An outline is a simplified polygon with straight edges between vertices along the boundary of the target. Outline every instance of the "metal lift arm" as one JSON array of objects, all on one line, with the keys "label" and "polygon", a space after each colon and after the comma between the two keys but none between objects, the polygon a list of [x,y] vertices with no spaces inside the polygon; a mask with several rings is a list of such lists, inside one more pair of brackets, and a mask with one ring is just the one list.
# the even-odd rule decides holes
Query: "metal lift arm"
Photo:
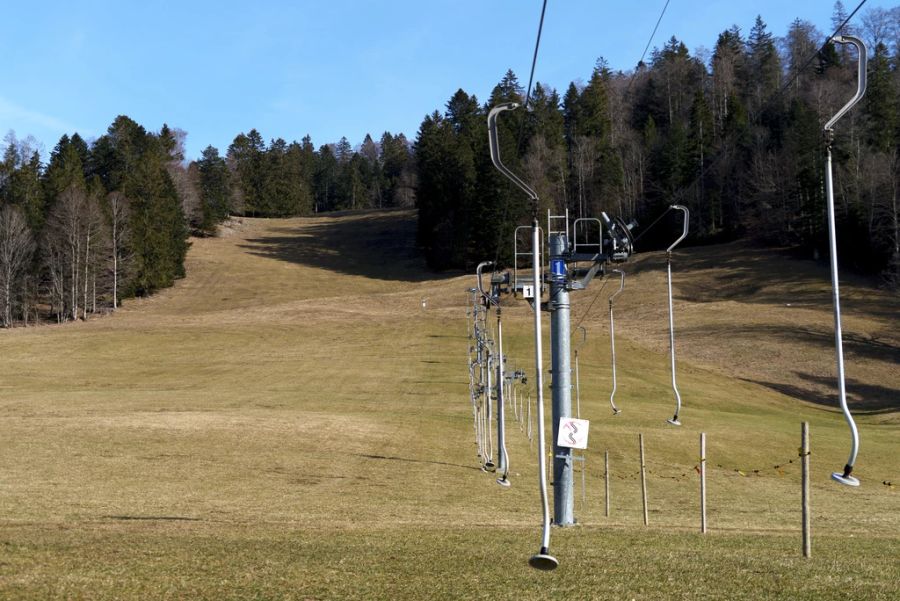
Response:
[{"label": "metal lift arm", "polygon": [[536,192],[503,164],[500,158],[499,141],[497,127],[497,117],[502,112],[515,109],[521,106],[517,103],[512,102],[500,104],[491,109],[488,116],[488,127],[490,154],[492,162],[497,169],[518,187],[529,196],[533,203],[537,206],[538,196]]},{"label": "metal lift arm", "polygon": [[841,44],[849,43],[855,46],[859,54],[858,69],[858,82],[857,91],[854,97],[849,101],[828,121],[824,127],[824,132],[831,132],[836,122],[840,119],[864,96],[867,86],[867,50],[864,43],[860,38],[850,35],[840,35],[832,38],[833,42]]}]

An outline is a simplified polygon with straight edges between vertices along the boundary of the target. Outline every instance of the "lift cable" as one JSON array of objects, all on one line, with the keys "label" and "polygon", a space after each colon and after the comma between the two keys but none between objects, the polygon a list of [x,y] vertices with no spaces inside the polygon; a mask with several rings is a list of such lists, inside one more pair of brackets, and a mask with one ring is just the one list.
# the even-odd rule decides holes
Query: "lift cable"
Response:
[{"label": "lift cable", "polygon": [[[524,107],[527,111],[530,98],[530,94],[532,89],[533,79],[535,71],[542,32],[543,23],[547,4],[547,0],[543,0],[542,9],[539,24],[533,56],[531,70],[526,95]],[[520,134],[519,140],[521,140],[521,132]]]},{"label": "lift cable", "polygon": [[[523,107],[527,110],[530,102],[530,98],[539,50],[547,3],[547,0],[543,0],[542,7],[534,50],[530,74],[524,103]],[[508,217],[509,207],[509,197],[507,197],[503,204],[502,216],[499,222],[494,261],[493,272],[495,275],[499,267],[499,258],[504,232],[503,225],[506,221]],[[516,146],[516,156],[520,155],[526,117],[524,115],[518,131]],[[535,216],[538,209],[536,205],[533,209]]]},{"label": "lift cable", "polygon": [[633,243],[636,244],[638,240],[642,237],[647,233],[667,215],[669,210],[672,207],[667,207],[650,225],[643,229],[643,231],[639,235],[634,238]]},{"label": "lift cable", "polygon": [[608,282],[610,278],[605,278],[602,283],[596,294],[580,318],[578,322],[575,327],[570,331],[575,332],[581,325],[590,312],[591,309],[599,298],[601,293]]},{"label": "lift cable", "polygon": [[793,84],[795,80],[799,77],[800,73],[808,67],[816,57],[820,56],[822,52],[836,35],[837,36],[862,7],[866,4],[867,0],[862,0],[860,3],[837,28],[821,47],[796,71],[791,79],[780,89],[778,93],[782,93]]},{"label": "lift cable", "polygon": [[667,0],[662,10],[650,36],[642,54],[635,68],[626,90],[626,94],[631,88],[632,84],[645,57],[651,45],[660,24],[665,14],[670,1],[671,0]]},{"label": "lift cable", "polygon": [[[640,65],[643,61],[650,47],[668,7],[671,0],[666,0],[665,4],[662,9],[655,25],[648,39],[647,43],[637,64]],[[607,278],[601,286],[574,328],[573,327],[572,332],[576,331],[583,322],[598,299],[608,280]],[[637,67],[632,75],[626,93],[630,88],[637,74]],[[652,227],[657,222],[662,219],[662,215],[649,227]],[[637,238],[633,241],[636,242]]]}]

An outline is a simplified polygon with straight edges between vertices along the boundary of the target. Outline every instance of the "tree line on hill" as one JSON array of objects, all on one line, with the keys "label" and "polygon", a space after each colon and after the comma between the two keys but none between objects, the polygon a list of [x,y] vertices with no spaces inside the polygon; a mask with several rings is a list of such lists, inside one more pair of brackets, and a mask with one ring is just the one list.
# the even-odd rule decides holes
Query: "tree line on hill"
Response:
[{"label": "tree line on hill", "polygon": [[117,309],[122,298],[150,294],[183,276],[189,234],[209,235],[232,214],[263,217],[309,215],[319,211],[414,205],[415,175],[410,145],[403,134],[384,133],[378,144],[369,135],[355,151],[346,138],[315,150],[308,135],[300,143],[274,139],[267,146],[257,130],[237,135],[223,158],[215,147],[207,147],[198,160],[186,164],[183,147],[186,133],[164,125],[159,132],[150,132],[127,116],[118,116],[104,135],[89,143],[77,134],[63,136],[44,165],[32,137],[21,140],[8,133],[0,169],[0,323],[3,327],[49,320],[63,322]]},{"label": "tree line on hill", "polygon": [[[760,16],[746,36],[736,25],[720,33],[711,52],[700,49],[694,55],[674,36],[632,72],[614,71],[600,58],[586,83],[571,83],[562,95],[547,85],[535,84],[528,109],[503,113],[498,127],[503,161],[535,188],[541,199],[539,214],[543,223],[549,209],[560,215],[567,207],[573,217],[596,217],[601,210],[648,226],[674,202],[689,206],[694,243],[750,237],[827,254],[823,123],[855,94],[857,57],[848,46],[829,45],[818,54],[824,35],[808,22],[796,19],[784,37],[776,40]],[[419,209],[418,240],[433,268],[470,267],[482,260],[498,257],[509,265],[514,225],[529,223],[531,205],[491,165],[487,142],[486,111],[501,102],[524,102],[524,91],[514,73],[508,71],[483,104],[460,88],[448,101],[443,113],[436,111],[424,118],[415,143]],[[881,272],[896,284],[900,272],[900,9],[864,11],[858,27],[843,30],[863,37],[869,49],[868,89],[862,102],[837,124],[834,145],[836,205],[842,262],[864,272]],[[659,225],[642,239],[643,250],[669,242],[675,225],[669,230]],[[835,3],[835,29],[847,18],[842,3]]]},{"label": "tree line on hill", "polygon": [[105,134],[89,145],[80,135],[64,135],[51,153],[48,165],[42,165],[39,155],[28,140],[20,142],[10,134],[0,169],[0,323],[7,328],[19,319],[24,325],[49,315],[59,321],[86,317],[101,310],[106,303],[115,307],[121,297],[144,294],[171,284],[183,275],[188,232],[176,179],[169,175],[178,159],[178,133],[165,126],[157,133],[150,133],[127,117],[118,117]]},{"label": "tree line on hill", "polygon": [[[524,90],[510,70],[483,104],[460,88],[448,101],[444,111],[426,115],[413,145],[402,135],[383,134],[378,143],[369,135],[354,149],[346,138],[315,148],[308,135],[299,142],[265,141],[256,129],[236,136],[224,155],[210,145],[195,162],[184,161],[184,132],[165,126],[153,133],[126,116],[117,117],[103,136],[89,142],[77,134],[63,136],[44,165],[32,139],[8,135],[0,167],[0,326],[44,320],[67,321],[115,309],[122,298],[150,294],[183,276],[189,234],[210,235],[230,215],[277,217],[338,210],[398,206],[418,208],[418,242],[432,268],[469,268],[488,257],[510,264],[513,227],[530,222],[531,206],[489,162],[486,112],[501,101],[523,102]],[[504,113],[499,126],[503,160],[540,193],[539,216],[569,210],[573,217],[596,216],[600,210],[648,225],[673,202],[690,206],[694,243],[747,237],[824,252],[826,242],[822,124],[854,93],[856,58],[848,47],[831,45],[817,53],[823,34],[807,21],[795,20],[784,37],[776,40],[759,17],[747,36],[736,26],[720,33],[712,51],[691,52],[674,36],[632,72],[614,71],[600,58],[587,82],[572,82],[562,94],[538,82],[529,100],[529,110]],[[890,284],[900,282],[900,9],[865,11],[855,31],[869,43],[869,85],[864,101],[838,124],[834,144],[835,180],[841,259],[859,270],[883,273]],[[663,243],[670,235],[662,225],[642,238],[643,250]],[[835,27],[847,17],[842,2],[835,3]]]},{"label": "tree line on hill", "polygon": [[238,135],[228,149],[227,163],[234,178],[235,187],[230,210],[243,215],[273,217],[310,214],[327,211],[414,205],[415,176],[410,144],[402,133],[397,135],[385,132],[377,144],[368,133],[359,147],[355,150],[345,136],[335,144],[325,144],[315,150],[309,136],[289,144],[281,138],[273,140],[267,147],[259,132],[253,130]]}]

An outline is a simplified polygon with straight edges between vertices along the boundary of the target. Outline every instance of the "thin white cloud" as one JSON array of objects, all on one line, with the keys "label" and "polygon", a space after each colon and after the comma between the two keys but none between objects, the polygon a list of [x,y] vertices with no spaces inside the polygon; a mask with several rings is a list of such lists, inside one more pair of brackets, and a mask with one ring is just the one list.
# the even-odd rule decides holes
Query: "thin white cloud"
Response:
[{"label": "thin white cloud", "polygon": [[6,128],[16,129],[22,133],[31,133],[29,128],[38,127],[60,134],[78,132],[83,136],[93,134],[89,131],[82,130],[56,117],[23,107],[5,98],[0,95],[0,123]]}]

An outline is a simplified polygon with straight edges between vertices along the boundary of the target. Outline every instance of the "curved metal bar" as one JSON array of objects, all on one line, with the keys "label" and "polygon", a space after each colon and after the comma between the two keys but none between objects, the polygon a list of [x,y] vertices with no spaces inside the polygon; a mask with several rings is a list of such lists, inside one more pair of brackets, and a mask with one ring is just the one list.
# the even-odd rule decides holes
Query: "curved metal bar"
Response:
[{"label": "curved metal bar", "polygon": [[675,209],[683,211],[684,217],[683,231],[681,236],[667,248],[666,252],[669,253],[681,242],[685,239],[688,234],[689,228],[689,209],[685,206],[675,204],[677,205],[670,205],[669,210]]},{"label": "curved metal bar", "polygon": [[491,393],[493,386],[492,382],[494,354],[489,347],[486,352],[485,379],[485,384],[483,388],[484,403],[485,409],[483,412],[485,439],[485,460],[483,470],[493,472],[496,468],[493,458],[493,440],[491,427],[492,405]]},{"label": "curved metal bar", "polygon": [[620,288],[608,298],[611,305],[614,302],[615,298],[619,296],[624,290],[624,285],[625,273],[621,270],[617,269],[613,269],[610,273],[616,273],[620,274]]},{"label": "curved metal bar", "polygon": [[671,381],[676,403],[675,414],[667,422],[672,425],[680,426],[679,415],[681,407],[681,396],[677,387],[676,376],[676,366],[674,332],[674,316],[672,286],[671,267],[671,252],[679,243],[685,239],[688,234],[689,226],[689,210],[684,205],[671,205],[671,209],[681,210],[684,214],[684,220],[683,231],[680,237],[671,245],[667,249],[667,283],[669,318],[671,373]]},{"label": "curved metal bar", "polygon": [[476,363],[472,360],[470,360],[468,365],[469,369],[470,387],[470,398],[471,396],[474,424],[475,440],[477,456],[481,457],[481,445],[480,434],[478,424],[478,411],[476,389],[475,367]]},{"label": "curved metal bar", "polygon": [[527,427],[526,434],[530,444],[533,440],[533,423],[531,409],[531,393],[529,389],[526,396]]},{"label": "curved metal bar", "polygon": [[[492,404],[491,400],[492,382],[492,368],[493,354],[490,349],[488,340],[482,342],[484,352],[480,363],[482,367],[482,375],[481,379],[482,387],[483,405],[482,418],[483,422],[482,427],[482,469],[486,471],[495,471],[492,451],[493,443],[491,432],[491,424]],[[492,304],[492,298],[484,291],[482,273],[485,268],[494,264],[490,261],[480,262],[476,269],[477,289],[483,301],[483,319],[486,323],[487,312]]]},{"label": "curved metal bar", "polygon": [[[488,414],[491,414],[491,387],[496,389],[496,407],[498,462],[497,469],[502,472],[501,477],[497,479],[497,483],[505,487],[509,487],[510,483],[508,479],[509,463],[505,440],[505,415],[504,392],[505,381],[503,365],[502,314],[499,300],[499,296],[486,292],[483,285],[483,270],[495,264],[491,261],[485,261],[478,264],[476,271],[479,291],[487,307],[495,306],[497,317],[497,340],[496,379],[493,387],[489,386],[486,394],[487,400]],[[491,373],[489,367],[488,382],[490,382]]]},{"label": "curved metal bar", "polygon": [[492,261],[486,261],[479,263],[476,269],[477,287],[479,292],[488,305],[495,304],[491,295],[485,292],[483,285],[482,276],[483,269],[494,264]]},{"label": "curved metal bar", "polygon": [[581,331],[582,333],[582,339],[580,343],[575,347],[575,352],[579,352],[578,351],[586,342],[586,328],[583,326],[579,325],[576,329],[576,331]]},{"label": "curved metal bar", "polygon": [[492,162],[497,169],[505,176],[524,192],[525,192],[536,206],[538,201],[538,194],[503,164],[500,157],[499,140],[497,128],[497,121],[498,115],[502,112],[515,109],[521,106],[517,103],[511,102],[497,105],[490,110],[487,119],[488,127],[490,154]]},{"label": "curved metal bar", "polygon": [[496,480],[498,484],[505,487],[509,487],[510,483],[508,479],[509,469],[509,460],[506,446],[505,411],[504,386],[505,386],[504,369],[503,343],[502,332],[501,309],[498,301],[497,312],[498,360],[497,363],[497,381],[496,385],[497,393],[497,418],[499,463],[498,470],[502,472],[502,476]]},{"label": "curved metal bar", "polygon": [[859,446],[859,433],[847,403],[845,381],[840,302],[837,248],[836,243],[836,225],[834,201],[832,167],[831,138],[832,129],[836,122],[862,98],[866,90],[867,49],[861,39],[848,35],[833,37],[836,43],[850,43],[857,47],[859,55],[858,80],[857,91],[853,98],[826,123],[824,130],[826,137],[826,167],[825,178],[826,192],[833,307],[835,328],[835,341],[837,372],[840,406],[851,433],[851,450],[846,464],[842,472],[832,473],[832,478],[839,483],[851,486],[859,486],[859,480],[851,474],[857,457]]},{"label": "curved metal bar", "polygon": [[541,309],[541,283],[540,230],[537,216],[538,194],[504,165],[500,158],[499,142],[497,128],[497,120],[499,113],[517,108],[519,103],[505,103],[496,106],[490,110],[487,118],[491,160],[495,167],[526,194],[531,199],[533,206],[532,241],[532,280],[534,288],[535,385],[537,396],[536,402],[537,410],[539,483],[542,505],[542,541],[540,551],[529,560],[530,566],[544,570],[554,569],[559,562],[549,554],[550,534],[550,517],[547,490],[544,420]]},{"label": "curved metal bar", "polygon": [[614,401],[614,398],[617,388],[616,356],[615,349],[615,333],[613,309],[615,298],[624,291],[624,286],[625,272],[615,269],[611,272],[620,274],[620,286],[619,290],[609,297],[610,338],[611,350],[612,384],[612,389],[610,397],[610,402],[614,415],[618,415],[621,411],[617,407]]},{"label": "curved metal bar", "polygon": [[574,348],[575,370],[575,381],[576,403],[576,418],[581,418],[580,411],[580,382],[579,359],[579,350],[586,341],[586,328],[579,325],[576,329],[576,331],[580,330],[582,333],[582,341]]},{"label": "curved metal bar", "polygon": [[540,551],[529,560],[530,565],[538,569],[554,569],[559,562],[549,554],[550,536],[550,514],[547,487],[544,416],[542,339],[541,318],[541,290],[540,273],[541,259],[539,255],[540,242],[539,237],[540,230],[537,218],[535,215],[532,229],[533,283],[535,292],[534,305],[535,367],[535,386],[537,394],[536,405],[536,415],[538,438],[538,455],[539,485],[542,507],[542,539]]},{"label": "curved metal bar", "polygon": [[838,120],[844,116],[865,94],[867,86],[867,50],[865,44],[860,38],[850,35],[840,35],[832,38],[832,42],[843,44],[851,44],[855,46],[859,54],[858,67],[858,82],[857,91],[853,98],[844,105],[824,126],[824,130],[827,132],[831,131]]}]

